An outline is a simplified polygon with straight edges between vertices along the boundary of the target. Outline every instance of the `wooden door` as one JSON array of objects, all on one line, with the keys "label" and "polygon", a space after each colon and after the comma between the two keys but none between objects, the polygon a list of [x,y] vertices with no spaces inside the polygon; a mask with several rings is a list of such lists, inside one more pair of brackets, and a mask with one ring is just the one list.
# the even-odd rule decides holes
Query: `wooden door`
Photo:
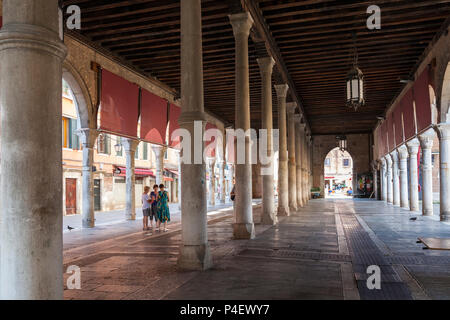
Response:
[{"label": "wooden door", "polygon": [[72,215],[77,213],[76,210],[76,187],[77,179],[71,178],[66,178],[66,214],[68,215]]}]

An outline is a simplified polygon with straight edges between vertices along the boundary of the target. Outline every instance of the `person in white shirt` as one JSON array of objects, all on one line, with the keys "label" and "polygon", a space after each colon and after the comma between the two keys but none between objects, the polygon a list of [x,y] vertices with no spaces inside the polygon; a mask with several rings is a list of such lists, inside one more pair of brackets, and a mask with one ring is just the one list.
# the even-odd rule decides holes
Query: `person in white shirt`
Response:
[{"label": "person in white shirt", "polygon": [[148,217],[150,216],[151,212],[151,200],[149,196],[150,187],[146,186],[144,187],[144,191],[142,195],[142,202],[143,208],[142,206],[143,214],[143,231],[151,230],[150,229],[148,226]]}]

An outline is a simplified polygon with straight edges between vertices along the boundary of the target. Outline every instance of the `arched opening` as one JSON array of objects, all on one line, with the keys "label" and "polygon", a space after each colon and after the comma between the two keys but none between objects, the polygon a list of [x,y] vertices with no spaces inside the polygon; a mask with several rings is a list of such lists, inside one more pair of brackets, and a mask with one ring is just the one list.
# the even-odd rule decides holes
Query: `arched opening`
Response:
[{"label": "arched opening", "polygon": [[324,189],[326,198],[348,198],[352,196],[353,192],[353,159],[349,152],[340,150],[339,148],[335,148],[329,152],[325,158],[324,163]]},{"label": "arched opening", "polygon": [[[446,69],[442,83],[441,93],[440,98],[440,122],[450,122],[450,111],[449,107],[450,99],[450,63],[448,63]],[[439,105],[438,108],[439,110]]]}]

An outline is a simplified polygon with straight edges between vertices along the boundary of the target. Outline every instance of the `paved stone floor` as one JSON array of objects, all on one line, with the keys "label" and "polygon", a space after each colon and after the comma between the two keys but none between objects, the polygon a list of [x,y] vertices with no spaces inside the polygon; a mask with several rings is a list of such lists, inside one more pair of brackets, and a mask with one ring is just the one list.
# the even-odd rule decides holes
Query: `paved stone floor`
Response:
[{"label": "paved stone floor", "polygon": [[[168,233],[156,233],[140,232],[138,222],[117,224],[65,234],[64,266],[76,265],[81,268],[81,290],[65,290],[65,299],[237,299],[241,300],[252,299],[450,299],[450,251],[423,250],[423,245],[416,243],[417,237],[450,237],[450,225],[373,200],[329,199],[311,200],[308,205],[289,217],[281,218],[276,226],[264,226],[259,224],[260,206],[255,204],[256,239],[250,240],[232,240],[232,210],[225,207],[208,216],[208,233],[214,264],[213,269],[203,272],[184,272],[176,269],[176,261],[181,238],[179,221],[172,224]],[[381,268],[381,290],[368,290],[366,285],[367,269],[372,264]],[[416,221],[410,221],[411,216],[419,217]]]}]

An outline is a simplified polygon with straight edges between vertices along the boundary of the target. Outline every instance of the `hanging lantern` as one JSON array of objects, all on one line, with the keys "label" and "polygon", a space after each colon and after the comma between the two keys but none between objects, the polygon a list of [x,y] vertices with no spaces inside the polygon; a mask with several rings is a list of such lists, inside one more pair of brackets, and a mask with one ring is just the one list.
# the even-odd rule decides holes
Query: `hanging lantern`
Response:
[{"label": "hanging lantern", "polygon": [[347,151],[347,137],[344,135],[340,136],[337,136],[336,138],[338,141],[338,146],[341,152]]},{"label": "hanging lantern", "polygon": [[364,97],[364,77],[362,71],[355,65],[347,75],[347,106],[354,108],[355,112],[360,106],[363,106],[365,102]]}]

